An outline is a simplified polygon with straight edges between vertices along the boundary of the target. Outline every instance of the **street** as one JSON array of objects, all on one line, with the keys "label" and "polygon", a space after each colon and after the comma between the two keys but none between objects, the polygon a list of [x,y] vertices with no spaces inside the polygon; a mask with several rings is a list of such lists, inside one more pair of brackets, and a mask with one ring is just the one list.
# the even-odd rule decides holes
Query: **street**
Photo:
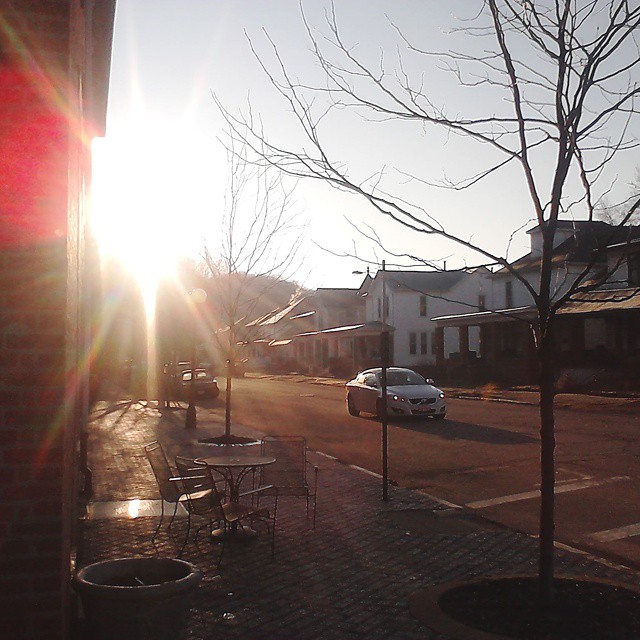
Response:
[{"label": "street", "polygon": [[[538,527],[538,480],[539,474],[538,411],[536,406],[472,400],[449,399],[448,417],[444,422],[416,419],[391,421],[389,431],[389,476],[391,481],[407,487],[418,489],[474,512],[483,517],[535,535]],[[556,413],[557,433],[556,537],[559,542],[595,553],[629,566],[640,568],[640,463],[637,433],[640,427],[639,414],[558,409]],[[381,423],[372,416],[350,417],[346,411],[343,387],[264,378],[247,378],[233,381],[233,420],[268,433],[305,435],[310,448],[334,457],[343,462],[377,473],[381,471]],[[224,411],[222,399],[208,406],[216,413]]]}]

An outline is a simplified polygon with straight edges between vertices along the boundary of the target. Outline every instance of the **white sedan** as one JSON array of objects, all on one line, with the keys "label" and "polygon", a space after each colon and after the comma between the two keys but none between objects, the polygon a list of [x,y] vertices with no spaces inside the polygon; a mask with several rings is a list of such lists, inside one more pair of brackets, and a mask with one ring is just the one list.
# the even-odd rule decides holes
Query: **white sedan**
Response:
[{"label": "white sedan", "polygon": [[[435,419],[444,419],[446,415],[446,405],[444,392],[433,385],[433,381],[425,378],[414,371],[406,368],[391,367],[387,369],[387,416],[431,416]],[[346,393],[347,409],[351,415],[358,416],[360,412],[364,412],[382,416],[382,389],[381,368],[373,368],[358,373],[356,377],[346,384]]]}]

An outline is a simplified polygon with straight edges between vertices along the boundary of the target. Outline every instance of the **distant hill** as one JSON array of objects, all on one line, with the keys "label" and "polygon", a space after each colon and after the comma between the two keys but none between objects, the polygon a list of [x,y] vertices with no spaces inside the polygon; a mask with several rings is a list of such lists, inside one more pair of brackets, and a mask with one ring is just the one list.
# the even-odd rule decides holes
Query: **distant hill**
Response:
[{"label": "distant hill", "polygon": [[[232,274],[231,276],[223,275],[216,279],[209,280],[205,285],[210,297],[208,307],[214,320],[215,328],[222,328],[228,325],[231,314],[235,315],[237,319],[244,318],[243,324],[263,316],[274,309],[286,306],[289,301],[296,295],[305,295],[309,293],[308,289],[301,288],[297,283],[281,280],[267,276],[247,276],[243,274]],[[238,310],[233,313],[234,307]]]}]

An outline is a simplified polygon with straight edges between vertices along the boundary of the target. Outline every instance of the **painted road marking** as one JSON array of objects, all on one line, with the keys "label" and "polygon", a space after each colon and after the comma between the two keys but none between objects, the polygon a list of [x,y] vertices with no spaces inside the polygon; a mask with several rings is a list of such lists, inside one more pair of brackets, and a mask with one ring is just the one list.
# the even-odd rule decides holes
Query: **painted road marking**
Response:
[{"label": "painted road marking", "polygon": [[590,537],[600,542],[608,542],[622,539],[635,536],[640,535],[640,523],[633,524],[621,527],[602,531],[590,534]]},{"label": "painted road marking", "polygon": [[351,468],[357,470],[366,474],[374,477],[378,479],[382,479],[382,476],[379,474],[364,468],[354,465],[347,465]]},{"label": "painted road marking", "polygon": [[[480,509],[492,506],[536,498],[541,494],[539,490],[534,491],[526,492],[468,503],[464,506],[474,509]],[[595,487],[614,482],[625,480],[630,480],[630,476],[618,476],[614,477],[599,480],[587,480],[558,485],[556,485],[555,494]]]}]

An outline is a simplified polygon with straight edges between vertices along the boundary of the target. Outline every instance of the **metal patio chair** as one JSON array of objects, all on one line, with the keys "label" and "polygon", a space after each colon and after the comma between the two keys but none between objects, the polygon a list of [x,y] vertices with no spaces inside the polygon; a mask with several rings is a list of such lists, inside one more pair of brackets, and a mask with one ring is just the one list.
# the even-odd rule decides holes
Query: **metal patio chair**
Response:
[{"label": "metal patio chair", "polygon": [[153,441],[144,446],[145,453],[153,471],[160,492],[161,500],[161,513],[160,520],[152,538],[153,544],[162,525],[164,514],[164,506],[165,502],[174,505],[173,513],[168,528],[170,529],[177,512],[178,507],[182,495],[180,489],[171,479],[176,474],[170,466],[164,450],[158,441]]},{"label": "metal patio chair", "polygon": [[175,460],[177,475],[170,480],[172,484],[177,485],[181,493],[180,503],[184,506],[188,515],[186,533],[178,557],[183,553],[190,536],[192,516],[197,516],[206,520],[205,524],[197,529],[195,539],[203,527],[208,525],[210,532],[215,524],[220,523],[224,518],[220,501],[220,496],[224,496],[224,480],[214,481],[203,466],[196,463],[194,459],[182,456],[176,456]]},{"label": "metal patio chair", "polygon": [[[273,489],[268,489],[259,495],[269,495],[277,490],[279,497],[302,497],[306,499],[306,508],[307,520],[310,516],[310,508],[312,505],[312,526],[315,530],[316,520],[318,478],[319,468],[309,463],[306,456],[307,450],[305,437],[299,436],[265,436],[261,442],[261,455],[271,456],[276,459],[276,463],[261,469],[259,486],[270,485]],[[307,471],[313,471],[313,477],[310,483]]]}]

